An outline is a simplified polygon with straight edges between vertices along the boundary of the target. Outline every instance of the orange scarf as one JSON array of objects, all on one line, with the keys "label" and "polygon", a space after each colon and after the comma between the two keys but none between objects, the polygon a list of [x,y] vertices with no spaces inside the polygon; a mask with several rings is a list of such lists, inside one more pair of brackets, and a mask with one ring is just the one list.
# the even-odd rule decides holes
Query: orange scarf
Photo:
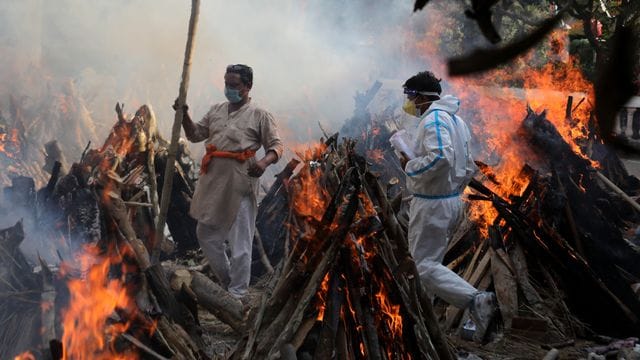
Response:
[{"label": "orange scarf", "polygon": [[215,145],[211,144],[206,145],[206,152],[201,161],[200,175],[207,174],[208,166],[214,157],[235,159],[239,162],[244,162],[249,159],[255,155],[256,151],[248,149],[241,152],[219,151]]}]

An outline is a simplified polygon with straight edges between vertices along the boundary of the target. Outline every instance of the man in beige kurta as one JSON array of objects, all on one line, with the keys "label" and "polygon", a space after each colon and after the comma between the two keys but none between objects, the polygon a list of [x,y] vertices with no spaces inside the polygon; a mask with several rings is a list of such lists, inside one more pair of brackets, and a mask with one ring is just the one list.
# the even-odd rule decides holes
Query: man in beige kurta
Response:
[{"label": "man in beige kurta", "polygon": [[[283,150],[283,145],[278,134],[274,117],[267,111],[254,104],[248,95],[252,85],[253,76],[251,68],[245,65],[230,65],[225,75],[225,95],[229,101],[213,105],[199,123],[194,123],[188,115],[186,108],[183,124],[187,138],[194,143],[204,141],[208,151],[204,159],[201,174],[197,183],[189,214],[198,221],[197,232],[198,240],[211,267],[223,286],[233,295],[239,298],[246,294],[250,278],[251,254],[257,211],[257,195],[259,187],[259,178],[267,167],[279,159]],[[252,155],[263,146],[266,155],[258,160]],[[225,250],[229,247],[230,259]]]}]

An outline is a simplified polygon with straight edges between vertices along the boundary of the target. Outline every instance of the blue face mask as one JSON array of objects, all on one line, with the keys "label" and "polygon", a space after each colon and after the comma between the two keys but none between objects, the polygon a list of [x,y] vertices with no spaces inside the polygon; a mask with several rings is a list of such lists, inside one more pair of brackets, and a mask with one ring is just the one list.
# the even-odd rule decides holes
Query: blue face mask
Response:
[{"label": "blue face mask", "polygon": [[225,88],[224,92],[225,96],[229,101],[231,103],[237,103],[241,101],[242,101],[242,97],[240,95],[240,90],[235,89],[231,89],[225,86]]}]

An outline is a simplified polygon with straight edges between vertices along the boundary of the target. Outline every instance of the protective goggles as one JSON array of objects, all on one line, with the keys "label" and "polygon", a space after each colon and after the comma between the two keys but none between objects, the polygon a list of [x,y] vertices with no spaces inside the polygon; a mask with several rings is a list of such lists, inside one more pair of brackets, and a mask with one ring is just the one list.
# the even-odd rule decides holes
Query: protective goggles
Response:
[{"label": "protective goggles", "polygon": [[435,96],[440,97],[440,94],[436,92],[417,91],[417,90],[410,89],[405,87],[404,90],[404,94],[408,95],[410,97],[415,97],[419,95],[431,96]]}]

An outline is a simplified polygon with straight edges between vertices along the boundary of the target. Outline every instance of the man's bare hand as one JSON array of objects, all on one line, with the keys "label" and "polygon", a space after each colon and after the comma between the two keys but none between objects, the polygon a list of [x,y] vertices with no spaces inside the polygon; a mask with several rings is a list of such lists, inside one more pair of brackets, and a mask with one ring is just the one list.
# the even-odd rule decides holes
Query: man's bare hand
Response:
[{"label": "man's bare hand", "polygon": [[[178,102],[178,98],[176,98],[173,105],[172,104],[172,108],[176,111],[178,110],[179,106]],[[189,108],[187,104],[185,103],[182,107],[182,108],[184,112],[188,111]]]},{"label": "man's bare hand", "polygon": [[262,176],[262,175],[269,164],[266,160],[265,158],[264,158],[260,160],[251,165],[250,166],[248,170],[248,175],[252,177],[257,177],[255,178]]}]

